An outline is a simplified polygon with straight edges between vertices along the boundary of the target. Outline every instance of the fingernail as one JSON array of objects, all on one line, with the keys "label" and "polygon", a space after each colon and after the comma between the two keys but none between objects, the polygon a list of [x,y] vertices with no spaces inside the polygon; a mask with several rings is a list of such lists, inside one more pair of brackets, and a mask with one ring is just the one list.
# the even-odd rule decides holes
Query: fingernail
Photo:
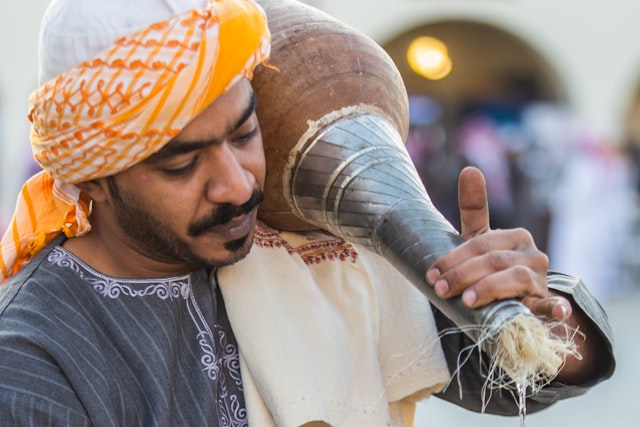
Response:
[{"label": "fingernail", "polygon": [[567,307],[563,304],[560,305],[561,315],[561,319],[564,320],[567,318],[568,311]]},{"label": "fingernail", "polygon": [[429,269],[427,273],[427,279],[429,283],[431,283],[435,284],[435,282],[440,276],[441,273],[440,273],[439,269],[435,268],[431,268],[433,269]]},{"label": "fingernail", "polygon": [[463,302],[466,306],[471,307],[476,303],[477,299],[477,295],[474,291],[469,289],[469,290],[464,291],[461,297]]},{"label": "fingernail", "polygon": [[434,289],[436,293],[439,297],[443,297],[446,296],[449,291],[449,286],[445,279],[439,279],[441,280],[437,280],[434,284]]}]

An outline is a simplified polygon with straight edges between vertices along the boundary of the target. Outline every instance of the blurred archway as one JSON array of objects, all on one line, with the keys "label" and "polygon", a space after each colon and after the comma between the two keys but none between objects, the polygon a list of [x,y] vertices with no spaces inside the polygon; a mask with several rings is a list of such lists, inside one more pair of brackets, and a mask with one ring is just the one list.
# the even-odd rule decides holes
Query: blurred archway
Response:
[{"label": "blurred archway", "polygon": [[[447,113],[454,118],[471,104],[490,102],[510,104],[539,100],[561,102],[565,101],[565,95],[562,85],[552,68],[540,54],[518,36],[490,24],[460,20],[435,21],[407,31],[382,45],[395,61],[410,93],[423,93],[435,98],[443,105]],[[428,36],[435,37],[445,43],[453,63],[452,72],[443,80],[428,80],[412,71],[406,59],[406,53],[411,41],[420,36]]]},{"label": "blurred archway", "polygon": [[[545,141],[536,141],[529,128],[533,107],[543,105],[553,110],[566,104],[566,96],[559,78],[542,55],[516,35],[490,24],[465,20],[441,20],[408,30],[382,45],[398,66],[410,96],[411,126],[408,147],[434,203],[454,225],[459,225],[456,196],[458,171],[467,164],[474,164],[482,169],[488,181],[493,227],[523,226],[532,231],[539,247],[546,249],[549,215],[545,192],[556,169],[548,170],[554,157]],[[412,41],[422,37],[434,38],[444,44],[451,63],[450,73],[432,80],[413,70],[406,56]]]}]

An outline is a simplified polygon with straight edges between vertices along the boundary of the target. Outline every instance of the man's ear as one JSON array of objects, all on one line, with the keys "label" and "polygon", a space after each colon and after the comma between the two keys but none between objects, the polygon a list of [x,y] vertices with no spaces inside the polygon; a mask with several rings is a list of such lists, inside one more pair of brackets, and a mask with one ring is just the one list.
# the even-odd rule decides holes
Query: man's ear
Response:
[{"label": "man's ear", "polygon": [[77,184],[76,185],[79,189],[88,195],[93,201],[98,203],[106,201],[110,195],[108,185],[105,178],[99,178],[99,179],[84,181]]}]

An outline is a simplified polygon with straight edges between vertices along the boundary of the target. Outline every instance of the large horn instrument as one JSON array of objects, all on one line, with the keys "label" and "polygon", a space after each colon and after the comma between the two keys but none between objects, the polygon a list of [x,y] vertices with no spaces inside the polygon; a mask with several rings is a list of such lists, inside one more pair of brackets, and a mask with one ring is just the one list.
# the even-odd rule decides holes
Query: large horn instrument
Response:
[{"label": "large horn instrument", "polygon": [[258,116],[261,123],[267,161],[265,200],[259,211],[260,219],[274,228],[286,230],[325,229],[350,241],[370,248],[385,258],[426,295],[430,302],[491,354],[497,351],[494,338],[500,332],[496,327],[529,311],[521,304],[512,300],[496,303],[479,310],[465,309],[460,299],[442,300],[425,281],[426,270],[439,257],[462,242],[459,234],[433,205],[404,146],[408,125],[408,106],[406,90],[398,70],[386,52],[371,39],[332,17],[294,0],[261,0],[260,4],[266,11],[272,36],[271,66],[257,69],[252,83],[259,96]]}]

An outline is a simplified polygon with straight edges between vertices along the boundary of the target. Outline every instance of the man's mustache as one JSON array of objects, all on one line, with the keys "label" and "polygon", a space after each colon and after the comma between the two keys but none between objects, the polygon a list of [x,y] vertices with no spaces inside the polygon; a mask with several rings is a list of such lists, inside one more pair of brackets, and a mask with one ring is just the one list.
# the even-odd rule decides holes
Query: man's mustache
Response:
[{"label": "man's mustache", "polygon": [[219,205],[215,211],[208,217],[199,220],[189,226],[188,233],[191,237],[196,237],[215,226],[227,223],[237,216],[243,215],[248,213],[258,206],[263,199],[263,192],[259,189],[255,189],[252,194],[249,200],[242,205],[224,204]]}]

